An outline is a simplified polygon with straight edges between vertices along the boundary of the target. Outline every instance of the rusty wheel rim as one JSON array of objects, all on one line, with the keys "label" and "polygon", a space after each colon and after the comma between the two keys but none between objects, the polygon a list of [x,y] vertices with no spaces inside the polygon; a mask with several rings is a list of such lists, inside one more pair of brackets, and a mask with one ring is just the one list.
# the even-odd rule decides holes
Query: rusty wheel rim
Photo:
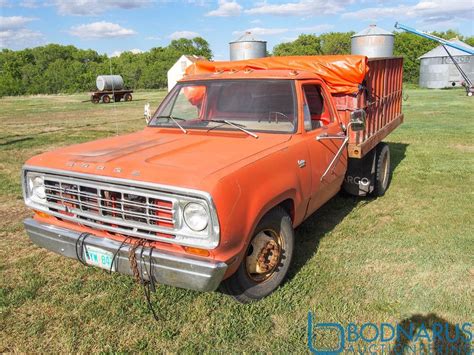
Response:
[{"label": "rusty wheel rim", "polygon": [[283,240],[278,232],[271,229],[265,229],[257,234],[251,241],[247,254],[245,262],[245,268],[249,278],[258,283],[259,283],[269,280],[274,275],[280,264],[282,255],[283,245]]}]

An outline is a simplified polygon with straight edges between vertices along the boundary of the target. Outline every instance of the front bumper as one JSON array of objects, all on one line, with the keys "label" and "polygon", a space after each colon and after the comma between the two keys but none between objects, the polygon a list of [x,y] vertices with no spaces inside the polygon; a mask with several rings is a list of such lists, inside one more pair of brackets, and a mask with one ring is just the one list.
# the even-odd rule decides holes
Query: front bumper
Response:
[{"label": "front bumper", "polygon": [[[154,249],[152,255],[151,265],[156,282],[173,286],[201,291],[211,291],[216,289],[221,281],[227,268],[227,264],[223,262],[212,261],[170,252],[165,252]],[[76,248],[76,242],[81,233],[49,224],[39,222],[29,217],[23,221],[27,232],[32,241],[39,246],[67,257],[77,259]],[[114,253],[119,249],[121,243],[110,239],[89,235],[84,243]],[[115,270],[120,273],[132,275],[128,257],[130,246],[125,243],[118,253],[114,262]],[[149,270],[149,248],[144,248],[143,252],[137,247],[136,256],[139,270]],[[147,279],[145,272],[142,278]]]}]

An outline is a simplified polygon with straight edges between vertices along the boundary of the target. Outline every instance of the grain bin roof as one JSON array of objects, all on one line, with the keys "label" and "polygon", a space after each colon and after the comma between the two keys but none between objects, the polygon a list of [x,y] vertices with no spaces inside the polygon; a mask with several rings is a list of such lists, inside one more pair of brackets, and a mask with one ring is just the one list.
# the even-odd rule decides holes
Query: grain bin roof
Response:
[{"label": "grain bin roof", "polygon": [[393,33],[390,32],[380,27],[378,27],[375,25],[370,25],[370,26],[359,32],[353,35],[352,37],[372,36],[375,35],[388,35],[393,36]]},{"label": "grain bin roof", "polygon": [[[429,58],[444,57],[448,56],[447,52],[446,51],[441,44],[439,46],[426,53],[418,58],[419,59]],[[451,47],[447,47],[449,51],[449,53],[453,56],[468,56],[469,54],[460,50]],[[465,47],[469,49],[474,50],[474,47],[471,46],[463,42],[458,39],[451,39],[450,42],[455,43],[461,46]]]},{"label": "grain bin roof", "polygon": [[253,33],[246,31],[248,32],[246,32],[236,40],[229,43],[244,42],[265,42],[266,44],[266,41],[259,40],[255,38],[252,34]]}]

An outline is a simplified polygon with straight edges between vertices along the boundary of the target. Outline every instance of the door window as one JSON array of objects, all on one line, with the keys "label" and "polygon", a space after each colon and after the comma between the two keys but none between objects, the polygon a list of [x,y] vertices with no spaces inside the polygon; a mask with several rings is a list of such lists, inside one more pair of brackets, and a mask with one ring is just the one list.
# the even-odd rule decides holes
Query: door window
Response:
[{"label": "door window", "polygon": [[304,85],[303,90],[305,98],[304,116],[305,122],[305,126],[306,130],[313,130],[319,128],[324,125],[326,125],[334,121],[333,115],[330,106],[327,101],[324,95],[320,86],[316,85]]}]

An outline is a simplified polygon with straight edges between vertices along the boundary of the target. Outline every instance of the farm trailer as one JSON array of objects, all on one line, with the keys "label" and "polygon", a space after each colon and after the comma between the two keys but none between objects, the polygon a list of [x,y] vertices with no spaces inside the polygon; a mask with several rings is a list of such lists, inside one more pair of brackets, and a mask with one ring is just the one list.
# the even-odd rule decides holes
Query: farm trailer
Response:
[{"label": "farm trailer", "polygon": [[96,78],[96,86],[99,91],[92,92],[90,98],[91,102],[95,103],[99,103],[101,101],[104,103],[109,103],[113,99],[115,103],[122,100],[127,101],[132,101],[132,96],[133,90],[125,89],[124,84],[123,78],[119,75],[101,75]]}]

